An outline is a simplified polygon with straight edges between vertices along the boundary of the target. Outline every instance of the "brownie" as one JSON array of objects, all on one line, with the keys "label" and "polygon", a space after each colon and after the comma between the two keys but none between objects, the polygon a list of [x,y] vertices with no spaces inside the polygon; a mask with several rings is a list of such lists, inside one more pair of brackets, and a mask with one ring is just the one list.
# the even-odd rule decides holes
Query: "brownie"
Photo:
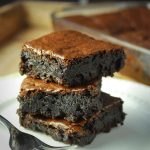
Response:
[{"label": "brownie", "polygon": [[79,85],[88,84],[94,80],[100,79],[103,76],[112,76],[114,72],[118,71],[124,66],[124,62],[125,56],[124,51],[121,47],[102,41],[98,40],[76,31],[67,30],[65,31],[55,32],[29,42],[26,42],[23,46],[21,55],[20,72],[22,75],[24,74],[47,81],[51,81],[66,86],[75,86]]},{"label": "brownie", "polygon": [[62,19],[69,21],[95,29],[95,28],[110,34],[115,36],[116,35],[127,32],[129,32],[141,30],[150,29],[150,21],[146,18],[150,18],[150,9],[144,6],[137,6],[139,7],[134,7],[122,9],[115,12],[111,12],[102,14],[101,13],[88,16],[81,15],[77,15],[65,17]]},{"label": "brownie", "polygon": [[93,19],[93,23],[96,24],[97,24],[97,29],[98,29],[112,35],[116,35],[120,33],[122,33],[126,31],[130,31],[135,30],[134,26],[130,22],[128,18],[124,17],[123,18],[120,12],[115,12],[113,13],[99,14],[91,16]]},{"label": "brownie", "polygon": [[130,21],[127,23],[131,24],[132,24],[132,25],[135,29],[136,31],[144,29],[145,30],[150,29],[150,23],[149,19],[146,18],[150,18],[150,9],[144,6],[140,6],[136,7],[133,7],[119,11],[121,12],[121,17],[123,18],[125,18]]},{"label": "brownie", "polygon": [[54,118],[65,118],[66,120],[73,121],[73,122],[82,119],[86,119],[92,116],[95,112],[99,111],[102,107],[102,102],[98,99],[100,99],[100,93],[101,81],[94,81],[92,84],[84,86],[76,87],[64,87],[55,83],[51,82],[47,83],[39,79],[35,79],[30,77],[26,77],[22,83],[21,87],[20,94],[18,97],[18,99],[20,103],[20,109],[25,113],[29,113],[33,115],[38,115],[40,114],[47,117]]},{"label": "brownie", "polygon": [[87,120],[82,120],[78,122],[73,123],[65,120],[63,119],[53,119],[44,117],[40,115],[34,116],[33,117],[30,113],[22,114],[20,109],[20,124],[26,128],[30,128],[30,129],[43,132],[50,135],[56,140],[71,144],[76,144],[82,146],[91,143],[95,137],[97,133],[104,132],[108,132],[112,129],[111,128],[116,126],[119,124],[123,125],[123,121],[125,117],[125,115],[123,112],[122,105],[123,101],[119,98],[113,97],[105,93],[102,93],[103,103],[103,109],[97,113],[93,114],[93,116]]},{"label": "brownie", "polygon": [[142,47],[150,49],[150,30],[145,31],[147,30],[137,30],[139,31],[130,32],[126,32],[122,34],[119,34],[118,37],[119,38],[126,41],[133,43],[139,46],[143,46]]},{"label": "brownie", "polygon": [[95,23],[93,21],[93,17],[81,15],[76,15],[72,16],[68,16],[63,18],[63,21],[66,21],[64,22],[70,24],[75,23],[76,25],[79,24],[87,27],[91,27],[97,29],[99,26]]}]

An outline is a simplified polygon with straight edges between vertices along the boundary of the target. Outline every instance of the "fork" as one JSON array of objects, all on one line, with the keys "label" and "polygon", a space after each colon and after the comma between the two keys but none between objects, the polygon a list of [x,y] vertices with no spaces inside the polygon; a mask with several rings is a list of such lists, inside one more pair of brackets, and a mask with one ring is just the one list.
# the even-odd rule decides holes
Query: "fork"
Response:
[{"label": "fork", "polygon": [[0,122],[2,122],[8,129],[10,134],[9,145],[12,150],[55,150],[53,149],[60,150],[69,150],[76,147],[77,146],[70,146],[60,147],[56,147],[48,145],[37,138],[29,134],[22,132],[19,130],[7,120],[7,119],[0,115]]}]

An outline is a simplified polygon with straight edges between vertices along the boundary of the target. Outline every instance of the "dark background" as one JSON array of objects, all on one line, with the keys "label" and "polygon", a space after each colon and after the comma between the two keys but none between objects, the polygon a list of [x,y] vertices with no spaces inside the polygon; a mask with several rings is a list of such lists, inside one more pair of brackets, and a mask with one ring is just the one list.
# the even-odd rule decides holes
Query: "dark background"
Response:
[{"label": "dark background", "polygon": [[[121,0],[87,0],[90,2],[105,2],[118,1],[123,1]],[[18,0],[1,0],[0,1],[0,5],[4,5]],[[79,0],[40,0],[43,1],[55,1],[55,2],[59,1],[59,2],[63,1],[64,3],[64,1],[71,2],[79,2]],[[139,1],[137,0],[132,0],[133,1]],[[146,1],[150,1],[150,0],[143,0]],[[18,1],[22,1],[24,0],[19,0]],[[126,0],[126,1],[130,1],[130,0]]]}]

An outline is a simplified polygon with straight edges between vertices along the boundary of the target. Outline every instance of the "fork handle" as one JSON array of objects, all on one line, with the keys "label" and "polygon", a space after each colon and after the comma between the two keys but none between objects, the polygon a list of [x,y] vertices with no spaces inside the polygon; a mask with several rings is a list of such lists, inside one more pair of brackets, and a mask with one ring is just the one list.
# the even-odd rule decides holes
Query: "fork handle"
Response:
[{"label": "fork handle", "polygon": [[12,127],[15,128],[7,119],[0,115],[0,123],[1,121],[3,125],[4,124],[9,130],[10,131]]}]

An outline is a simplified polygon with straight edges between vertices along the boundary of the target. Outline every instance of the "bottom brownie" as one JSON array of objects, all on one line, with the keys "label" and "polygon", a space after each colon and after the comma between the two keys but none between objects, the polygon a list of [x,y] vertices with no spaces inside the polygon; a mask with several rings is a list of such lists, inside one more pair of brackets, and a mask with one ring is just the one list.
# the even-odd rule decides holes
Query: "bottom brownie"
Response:
[{"label": "bottom brownie", "polygon": [[60,119],[50,119],[39,115],[35,116],[33,116],[27,113],[26,114],[19,112],[20,118],[20,124],[26,128],[29,128],[33,130],[40,131],[41,131],[52,136],[55,140],[60,141],[71,144],[76,144],[81,146],[86,145],[91,143],[95,137],[97,133],[102,132],[109,132],[111,128],[116,126],[119,124],[123,125],[123,121],[125,117],[125,115],[123,112],[122,106],[123,102],[120,98],[113,97],[105,93],[102,93],[103,103],[103,107],[102,111],[100,111],[94,114],[90,119],[77,122],[70,122],[66,120]]}]

